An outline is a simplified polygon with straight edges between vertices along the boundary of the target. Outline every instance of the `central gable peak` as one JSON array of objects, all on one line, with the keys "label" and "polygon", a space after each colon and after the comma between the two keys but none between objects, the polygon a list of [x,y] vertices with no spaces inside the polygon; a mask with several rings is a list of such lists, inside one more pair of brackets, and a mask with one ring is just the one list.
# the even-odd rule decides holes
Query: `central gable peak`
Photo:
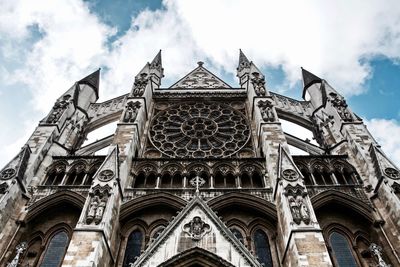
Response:
[{"label": "central gable peak", "polygon": [[197,67],[178,81],[169,88],[172,89],[211,89],[215,88],[219,89],[224,88],[228,89],[232,88],[228,84],[204,67],[204,62],[199,61]]}]

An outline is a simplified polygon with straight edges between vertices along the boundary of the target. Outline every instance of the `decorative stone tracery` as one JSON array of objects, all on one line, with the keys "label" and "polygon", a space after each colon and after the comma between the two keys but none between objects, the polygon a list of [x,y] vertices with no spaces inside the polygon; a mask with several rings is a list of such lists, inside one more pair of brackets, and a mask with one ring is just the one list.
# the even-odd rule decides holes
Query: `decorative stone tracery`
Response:
[{"label": "decorative stone tracery", "polygon": [[245,146],[250,137],[250,129],[246,119],[242,113],[225,104],[219,103],[196,103],[191,102],[187,103],[174,105],[158,113],[153,119],[150,132],[150,139],[154,146],[161,152],[166,155],[179,158],[186,157],[197,158],[230,156],[238,151]]},{"label": "decorative stone tracery", "polygon": [[60,118],[64,112],[67,107],[69,103],[70,95],[64,95],[62,100],[57,100],[53,107],[51,114],[48,117],[46,121],[48,123],[57,123]]},{"label": "decorative stone tracery", "polygon": [[330,100],[333,106],[334,107],[335,107],[339,115],[343,121],[348,122],[349,122],[353,121],[353,118],[347,107],[348,106],[345,100],[341,97],[335,93],[330,93]]},{"label": "decorative stone tracery", "polygon": [[399,171],[393,168],[389,168],[391,167],[387,168],[384,171],[386,175],[392,179],[398,179],[400,178],[400,174]]},{"label": "decorative stone tracery", "polygon": [[199,216],[195,216],[191,221],[183,226],[183,231],[189,235],[193,240],[197,241],[201,239],[205,235],[211,231],[211,229],[210,225],[204,222]]},{"label": "decorative stone tracery", "polygon": [[8,168],[4,170],[0,173],[0,179],[5,180],[7,180],[13,178],[16,174],[16,173],[15,169],[12,168]]}]

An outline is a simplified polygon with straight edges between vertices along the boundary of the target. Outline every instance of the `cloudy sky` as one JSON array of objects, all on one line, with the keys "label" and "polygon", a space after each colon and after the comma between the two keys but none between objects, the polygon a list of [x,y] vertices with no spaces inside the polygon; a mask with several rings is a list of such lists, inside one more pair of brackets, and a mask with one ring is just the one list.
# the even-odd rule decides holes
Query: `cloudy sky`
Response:
[{"label": "cloudy sky", "polygon": [[206,62],[205,66],[222,77],[233,86],[237,86],[235,75],[239,47],[267,76],[267,85],[270,90],[299,99],[301,95],[301,66],[325,79],[346,97],[353,110],[362,117],[370,130],[387,153],[400,166],[400,74],[400,2],[396,0],[354,0],[298,1],[203,0],[199,1],[185,0],[116,0],[112,1],[98,0],[34,0],[0,0],[0,122],[2,126],[0,133],[0,166],[4,164],[16,154],[42,118],[48,113],[57,97],[65,91],[75,82],[100,67],[102,71],[100,94],[100,101],[128,92],[138,71],[162,48],[165,76],[162,86],[166,87],[193,68],[199,60]]}]

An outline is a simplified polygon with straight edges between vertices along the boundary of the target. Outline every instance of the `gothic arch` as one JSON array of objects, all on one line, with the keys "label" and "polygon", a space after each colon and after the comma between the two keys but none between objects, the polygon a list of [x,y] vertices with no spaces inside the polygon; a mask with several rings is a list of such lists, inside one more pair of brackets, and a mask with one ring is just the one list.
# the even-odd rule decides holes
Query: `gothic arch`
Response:
[{"label": "gothic arch", "polygon": [[367,204],[357,198],[351,196],[342,192],[336,191],[330,190],[332,191],[325,191],[311,198],[313,206],[316,211],[321,208],[329,204],[338,204],[346,207],[356,212],[362,216],[369,221],[373,222],[372,208]]},{"label": "gothic arch", "polygon": [[172,194],[166,193],[156,193],[153,194],[142,196],[131,200],[125,203],[121,206],[120,221],[122,221],[130,216],[131,214],[140,210],[147,209],[152,206],[158,205],[167,206],[172,208],[178,211],[182,209],[186,205],[186,201]]},{"label": "gothic arch", "polygon": [[247,194],[242,193],[230,192],[212,199],[208,201],[208,205],[214,210],[216,211],[230,206],[237,205],[252,209],[262,213],[274,221],[277,221],[277,215],[275,206],[271,203],[265,200],[258,197]]},{"label": "gothic arch", "polygon": [[43,198],[33,204],[28,208],[28,212],[25,221],[28,222],[30,221],[47,209],[57,206],[62,203],[67,203],[81,210],[82,210],[85,202],[86,198],[79,194],[68,190],[57,192],[49,196]]},{"label": "gothic arch", "polygon": [[163,263],[157,266],[160,267],[188,267],[193,266],[214,267],[233,267],[235,266],[220,257],[208,251],[198,247],[195,247],[182,252],[176,255]]}]

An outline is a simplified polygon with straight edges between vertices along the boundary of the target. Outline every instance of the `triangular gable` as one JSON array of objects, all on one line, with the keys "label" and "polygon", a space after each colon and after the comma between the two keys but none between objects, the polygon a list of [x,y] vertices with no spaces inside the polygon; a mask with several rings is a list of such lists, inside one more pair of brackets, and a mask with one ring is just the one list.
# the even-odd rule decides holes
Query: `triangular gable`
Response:
[{"label": "triangular gable", "polygon": [[[107,182],[112,181],[114,177],[119,178],[118,161],[118,146],[114,146],[111,151],[106,158],[95,174],[93,178],[98,178],[99,181],[103,182]],[[112,173],[108,172],[110,171],[114,172]],[[103,175],[99,174],[103,173]]]},{"label": "triangular gable", "polygon": [[18,155],[13,158],[1,171],[0,173],[2,181],[3,180],[7,180],[12,178],[16,178],[20,181],[22,181],[27,165],[29,157],[30,157],[31,151],[28,145],[25,145],[18,154]]},{"label": "triangular gable", "polygon": [[208,70],[203,67],[203,62],[198,62],[199,66],[170,87],[172,89],[178,89],[182,88],[187,89],[220,88],[225,88],[230,89],[231,87],[226,83]]},{"label": "triangular gable", "polygon": [[[12,180],[16,179],[21,187],[22,190],[25,191],[25,188],[23,182],[23,177],[25,172],[27,168],[28,162],[31,152],[29,145],[24,145],[18,155],[13,158],[0,172],[0,180],[7,181],[7,180],[11,182]],[[6,186],[5,183],[2,183],[3,186]]]},{"label": "triangular gable", "polygon": [[[206,203],[196,195],[187,205],[173,220],[166,228],[163,232],[147,249],[137,260],[132,266],[149,267],[157,266],[170,259],[178,254],[190,249],[197,247],[204,249],[214,254],[235,266],[239,266],[244,267],[249,266],[261,266],[258,262],[239,240],[237,240],[231,232],[212,210],[208,207]],[[200,229],[198,232],[194,229]]]},{"label": "triangular gable", "polygon": [[279,153],[278,172],[277,177],[279,178],[283,178],[289,181],[294,181],[298,179],[299,178],[303,178],[301,173],[286,150],[281,146],[279,148]]},{"label": "triangular gable", "polygon": [[398,167],[389,159],[379,147],[373,144],[371,144],[369,151],[370,151],[375,168],[378,179],[382,177],[384,177],[392,179],[399,179],[400,177],[400,171]]}]

